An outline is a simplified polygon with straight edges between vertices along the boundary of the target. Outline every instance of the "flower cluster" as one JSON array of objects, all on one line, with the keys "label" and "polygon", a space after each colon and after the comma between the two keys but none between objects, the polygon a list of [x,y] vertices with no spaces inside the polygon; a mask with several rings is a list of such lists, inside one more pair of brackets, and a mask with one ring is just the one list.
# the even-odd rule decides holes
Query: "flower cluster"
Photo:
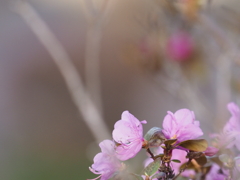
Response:
[{"label": "flower cluster", "polygon": [[113,141],[109,140],[105,140],[99,144],[100,148],[101,148],[102,152],[98,154],[94,157],[94,163],[90,169],[93,173],[98,174],[102,174],[96,179],[101,178],[100,180],[106,180],[110,178],[115,174],[123,169],[124,169],[124,165],[120,161],[124,161],[129,159],[135,156],[141,149],[144,142],[142,124],[146,124],[146,121],[140,121],[126,110],[122,114],[121,119],[115,123],[114,129],[112,134],[113,138]]},{"label": "flower cluster", "polygon": [[[94,174],[101,174],[96,178],[92,180],[107,180],[113,177],[117,179],[124,179],[121,174],[127,175],[127,179],[156,180],[161,180],[176,179],[179,177],[184,177],[188,179],[207,179],[220,180],[236,178],[240,169],[240,157],[237,152],[240,151],[240,109],[235,103],[229,103],[228,108],[232,116],[223,128],[222,134],[212,134],[212,146],[209,146],[205,139],[197,139],[204,134],[200,127],[200,122],[195,119],[194,112],[187,109],[181,109],[173,113],[168,111],[163,121],[162,128],[158,127],[152,127],[143,137],[143,128],[142,124],[146,124],[147,120],[141,121],[127,111],[123,112],[120,120],[115,123],[112,135],[113,140],[104,140],[99,145],[102,152],[98,153],[94,158],[94,162],[90,169]],[[141,149],[145,149],[149,157],[144,162],[145,167],[141,174],[129,172],[127,166],[122,162],[134,157],[139,153]],[[231,150],[235,147],[236,151]]]}]

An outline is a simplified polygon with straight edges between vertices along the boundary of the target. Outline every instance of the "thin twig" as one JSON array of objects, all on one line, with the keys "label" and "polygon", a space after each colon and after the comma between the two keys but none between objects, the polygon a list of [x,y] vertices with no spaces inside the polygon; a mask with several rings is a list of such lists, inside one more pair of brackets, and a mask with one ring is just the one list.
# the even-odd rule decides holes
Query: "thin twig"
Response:
[{"label": "thin twig", "polygon": [[153,154],[149,148],[148,147],[147,151],[150,155],[153,160],[155,159],[154,155]]},{"label": "thin twig", "polygon": [[49,53],[57,66],[62,75],[64,79],[73,101],[82,115],[85,122],[89,128],[96,140],[99,142],[106,138],[110,138],[110,133],[103,119],[96,106],[91,99],[83,84],[82,80],[80,76],[67,53],[64,48],[47,25],[41,18],[35,10],[29,3],[25,2],[20,2],[14,6],[15,12],[19,14],[37,37],[38,39],[43,45]]}]

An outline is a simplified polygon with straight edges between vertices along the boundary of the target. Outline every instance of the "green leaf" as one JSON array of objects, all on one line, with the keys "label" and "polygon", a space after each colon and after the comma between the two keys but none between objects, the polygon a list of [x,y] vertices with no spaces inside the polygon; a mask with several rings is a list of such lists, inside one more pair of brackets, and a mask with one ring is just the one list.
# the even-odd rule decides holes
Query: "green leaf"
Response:
[{"label": "green leaf", "polygon": [[164,178],[166,175],[166,173],[162,172],[158,172],[160,173],[156,173],[153,177],[152,175],[151,179],[157,178],[158,179]]},{"label": "green leaf", "polygon": [[186,158],[191,159],[196,159],[202,157],[200,156],[204,156],[206,155],[202,152],[189,151],[186,157]]},{"label": "green leaf", "polygon": [[156,158],[161,158],[165,155],[163,154],[158,154],[160,155],[156,155],[155,158],[158,159]]},{"label": "green leaf", "polygon": [[[207,158],[204,156],[202,156],[196,159],[193,159],[188,165],[186,169],[193,169],[197,170],[197,167],[195,166],[193,161],[196,161],[199,166],[204,166],[207,162]],[[185,167],[187,163],[185,163],[181,165],[180,168],[180,169],[185,168]]]},{"label": "green leaf", "polygon": [[152,176],[156,171],[157,173],[157,171],[160,166],[160,162],[161,162],[160,158],[156,158],[158,159],[155,159],[155,161],[151,163],[146,167],[145,166],[144,173],[144,174],[148,176]]},{"label": "green leaf", "polygon": [[166,147],[170,145],[172,145],[178,140],[176,139],[170,139],[168,140],[167,140],[163,143],[167,146]]},{"label": "green leaf", "polygon": [[173,159],[170,161],[177,163],[181,163],[181,161],[177,159]]},{"label": "green leaf", "polygon": [[[194,167],[193,163],[190,162],[187,167],[186,169],[195,169],[195,165]],[[187,163],[188,162],[184,163],[180,166],[179,170],[185,168],[185,167]]]},{"label": "green leaf", "polygon": [[131,173],[131,175],[135,177],[136,180],[144,180],[142,176],[134,173]]},{"label": "green leaf", "polygon": [[195,159],[197,163],[201,166],[203,166],[207,163],[207,159],[205,155],[203,156],[202,156],[198,158]]},{"label": "green leaf", "polygon": [[166,149],[166,147],[165,146],[161,146],[161,148]]},{"label": "green leaf", "polygon": [[148,147],[157,147],[161,145],[165,140],[166,139],[163,133],[162,134],[162,129],[158,127],[154,127],[152,128],[145,134],[144,139],[148,141]]},{"label": "green leaf", "polygon": [[179,146],[180,146],[184,148],[188,149],[192,151],[201,152],[205,151],[207,149],[208,145],[207,141],[204,139],[199,139],[195,140],[189,140],[183,141],[176,145]]}]

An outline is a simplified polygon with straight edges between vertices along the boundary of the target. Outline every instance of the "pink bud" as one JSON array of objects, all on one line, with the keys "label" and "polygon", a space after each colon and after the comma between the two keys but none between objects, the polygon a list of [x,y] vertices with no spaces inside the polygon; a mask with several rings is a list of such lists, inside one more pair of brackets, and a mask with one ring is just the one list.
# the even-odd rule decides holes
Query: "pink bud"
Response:
[{"label": "pink bud", "polygon": [[210,147],[212,146],[208,147],[207,148],[205,152],[205,155],[209,156],[213,156],[220,150],[214,147]]},{"label": "pink bud", "polygon": [[192,39],[189,34],[188,34],[184,32],[180,32],[175,34],[170,37],[167,43],[167,47],[166,52],[168,56],[174,60],[179,61],[183,61],[190,57],[193,52],[193,48],[194,50]]}]

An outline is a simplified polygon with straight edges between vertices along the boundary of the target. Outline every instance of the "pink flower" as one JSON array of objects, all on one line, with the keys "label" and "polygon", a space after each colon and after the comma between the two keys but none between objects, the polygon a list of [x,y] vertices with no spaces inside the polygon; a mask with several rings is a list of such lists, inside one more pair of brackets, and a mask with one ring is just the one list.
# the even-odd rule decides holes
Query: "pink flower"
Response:
[{"label": "pink flower", "polygon": [[198,138],[199,136],[203,135],[203,133],[199,126],[200,125],[199,121],[195,121],[195,117],[194,112],[187,109],[180,109],[173,114],[172,112],[168,111],[168,113],[165,117],[163,123],[163,132],[166,138],[171,139],[178,139],[177,143],[178,142],[181,142],[187,140]]},{"label": "pink flower", "polygon": [[232,116],[231,117],[224,127],[223,130],[224,134],[226,134],[228,136],[235,137],[233,142],[230,147],[234,145],[240,150],[240,110],[238,106],[234,103],[232,102],[230,103],[229,103],[227,107],[230,112]]},{"label": "pink flower", "polygon": [[193,52],[194,49],[192,40],[189,34],[188,34],[184,32],[179,32],[181,33],[177,33],[170,37],[170,38],[167,43],[167,55],[174,60],[178,61],[182,61],[185,60],[190,57],[190,56]]},{"label": "pink flower", "polygon": [[116,154],[117,158],[123,161],[127,160],[135,156],[140,151],[142,147],[142,143],[144,142],[142,124],[146,124],[147,123],[145,120],[140,122],[140,121],[127,111],[124,111],[122,114],[121,119],[115,123],[113,133],[112,133],[114,141],[115,141],[119,144],[121,144],[116,147]]},{"label": "pink flower", "polygon": [[111,178],[114,174],[116,172],[120,170],[122,166],[120,162],[116,157],[114,148],[115,144],[113,141],[109,140],[103,140],[99,145],[101,149],[102,152],[97,154],[94,158],[94,164],[89,169],[95,174],[99,174],[101,175],[96,178],[91,180],[97,180],[95,179],[102,178],[99,180],[107,180]]},{"label": "pink flower", "polygon": [[219,149],[226,148],[230,148],[234,146],[235,142],[235,136],[239,135],[238,134],[237,132],[226,133],[223,132],[218,134],[217,133],[213,133],[209,135],[212,140],[212,146],[214,146],[214,147]]}]

